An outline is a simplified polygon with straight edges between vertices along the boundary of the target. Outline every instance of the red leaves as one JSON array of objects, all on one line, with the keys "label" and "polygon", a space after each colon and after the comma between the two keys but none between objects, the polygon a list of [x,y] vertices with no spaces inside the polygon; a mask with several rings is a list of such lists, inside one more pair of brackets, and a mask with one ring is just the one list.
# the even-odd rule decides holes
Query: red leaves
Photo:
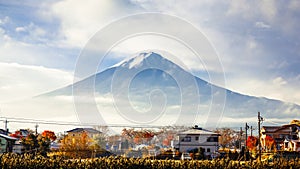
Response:
[{"label": "red leaves", "polygon": [[247,146],[250,151],[254,150],[258,144],[258,139],[256,137],[252,136],[248,136],[247,142]]},{"label": "red leaves", "polygon": [[55,141],[57,137],[56,136],[54,132],[52,131],[46,130],[42,132],[42,136],[51,140],[51,141]]},{"label": "red leaves", "polygon": [[23,137],[21,132],[19,130],[15,131],[15,133],[11,134],[10,133],[10,137],[15,137],[13,138],[21,139]]},{"label": "red leaves", "polygon": [[271,136],[267,135],[265,139],[265,143],[267,148],[268,148],[270,151],[275,144],[275,141]]}]

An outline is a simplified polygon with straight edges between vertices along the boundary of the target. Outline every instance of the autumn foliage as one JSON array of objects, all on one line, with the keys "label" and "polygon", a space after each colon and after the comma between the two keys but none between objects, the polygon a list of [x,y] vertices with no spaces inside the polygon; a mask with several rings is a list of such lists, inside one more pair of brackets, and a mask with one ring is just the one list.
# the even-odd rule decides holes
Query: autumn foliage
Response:
[{"label": "autumn foliage", "polygon": [[267,135],[265,139],[265,144],[268,151],[271,151],[275,146],[275,141],[271,136]]},{"label": "autumn foliage", "polygon": [[15,133],[10,134],[10,136],[15,138],[19,139],[23,137],[21,132],[18,130],[16,131],[15,132]]},{"label": "autumn foliage", "polygon": [[47,130],[43,131],[41,135],[43,135],[41,136],[52,141],[55,141],[57,137],[56,136],[54,132],[52,131]]},{"label": "autumn foliage", "polygon": [[42,154],[42,155],[46,155],[46,153],[50,151],[50,143],[56,140],[56,136],[54,132],[52,131],[46,130],[41,134],[37,134],[33,131],[28,129],[29,130],[25,130],[28,132],[26,135],[22,135],[22,133],[20,130],[14,131],[16,132],[12,134],[9,136],[19,139],[21,143],[24,148],[25,152],[29,153],[33,153],[38,152]]},{"label": "autumn foliage", "polygon": [[75,136],[72,136],[72,134],[69,134],[64,137],[61,141],[62,144],[60,148],[60,151],[63,152],[64,156],[64,157],[71,158],[88,158],[96,156],[96,154],[100,154],[105,152],[105,151],[101,146],[96,143],[94,139],[89,137],[86,131],[81,133]]},{"label": "autumn foliage", "polygon": [[250,151],[251,151],[255,150],[258,144],[258,138],[257,138],[253,136],[248,136],[247,142],[247,146]]},{"label": "autumn foliage", "polygon": [[111,157],[93,158],[87,160],[77,159],[71,159],[67,160],[61,157],[51,158],[46,158],[42,156],[36,155],[30,155],[26,154],[22,155],[12,154],[0,154],[0,168],[17,169],[50,169],[54,168],[65,169],[128,169],[140,168],[155,169],[178,169],[201,168],[213,169],[217,168],[220,169],[224,168],[228,169],[251,168],[261,168],[266,169],[271,168],[275,169],[290,168],[299,168],[300,164],[300,160],[296,158],[297,159],[292,160],[283,158],[278,159],[273,162],[263,161],[265,162],[258,162],[257,160],[247,161],[240,161],[242,162],[227,159],[201,160],[169,160],[171,159],[163,160],[158,160],[146,158],[128,158],[120,156],[116,157],[110,156]]},{"label": "autumn foliage", "polygon": [[150,141],[154,136],[155,134],[153,131],[149,130],[143,130],[137,131],[133,129],[123,129],[122,132],[122,136],[123,136],[128,140],[131,142],[131,141],[135,143],[136,144],[140,144],[144,142]]}]

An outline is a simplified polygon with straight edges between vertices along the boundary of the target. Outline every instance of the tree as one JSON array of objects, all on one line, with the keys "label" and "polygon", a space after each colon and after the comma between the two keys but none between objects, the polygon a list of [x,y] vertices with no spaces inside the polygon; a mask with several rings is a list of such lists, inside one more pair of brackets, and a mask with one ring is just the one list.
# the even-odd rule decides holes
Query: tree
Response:
[{"label": "tree", "polygon": [[273,151],[271,150],[275,149],[275,141],[271,136],[267,135],[265,139],[266,150],[269,151]]},{"label": "tree", "polygon": [[21,143],[24,147],[26,152],[30,153],[37,152],[38,150],[39,145],[37,137],[38,136],[32,133],[34,132],[30,132],[26,137],[22,137],[21,139]]},{"label": "tree", "polygon": [[252,151],[256,151],[256,148],[258,144],[258,138],[257,138],[253,136],[248,136],[247,141],[247,147],[250,151],[254,152]]},{"label": "tree", "polygon": [[219,134],[220,134],[219,139],[219,143],[222,148],[231,147],[235,147],[237,148],[236,142],[240,140],[240,134],[232,129],[228,128],[221,128],[214,131]]},{"label": "tree", "polygon": [[93,139],[93,143],[92,143],[94,147],[99,148],[105,148],[106,146],[106,137],[105,135],[101,133],[102,134],[98,134],[94,135],[92,141]]},{"label": "tree", "polygon": [[295,124],[299,126],[300,126],[300,121],[295,119],[291,121],[290,124]]},{"label": "tree", "polygon": [[57,137],[56,136],[54,132],[52,131],[46,130],[41,133],[43,134],[38,135],[37,139],[39,146],[38,148],[40,153],[45,156],[48,154],[46,153],[50,151],[51,142],[55,141]]},{"label": "tree", "polygon": [[50,140],[51,141],[55,141],[57,137],[56,136],[54,132],[52,131],[46,130],[44,131],[43,131],[41,135],[43,136],[41,137],[43,137]]},{"label": "tree", "polygon": [[79,137],[75,137],[67,135],[64,137],[62,141],[61,140],[62,145],[60,148],[61,151],[64,152],[67,157],[72,158],[87,158],[92,156],[93,151],[95,147],[93,147],[93,141],[88,135],[86,132],[82,132],[80,136]]},{"label": "tree", "polygon": [[30,153],[35,153],[33,152],[39,153],[45,156],[50,150],[50,145],[52,141],[56,140],[56,137],[54,132],[52,131],[46,130],[40,134],[35,134],[35,132],[33,130],[27,129],[28,133],[27,136],[23,136],[20,130],[14,131],[16,132],[10,135],[10,136],[14,137],[18,139],[19,139],[25,150],[25,152]]},{"label": "tree", "polygon": [[130,143],[140,144],[146,142],[148,142],[157,134],[151,130],[139,130],[137,131],[133,129],[128,129],[124,128],[122,131],[122,136],[126,138]]}]

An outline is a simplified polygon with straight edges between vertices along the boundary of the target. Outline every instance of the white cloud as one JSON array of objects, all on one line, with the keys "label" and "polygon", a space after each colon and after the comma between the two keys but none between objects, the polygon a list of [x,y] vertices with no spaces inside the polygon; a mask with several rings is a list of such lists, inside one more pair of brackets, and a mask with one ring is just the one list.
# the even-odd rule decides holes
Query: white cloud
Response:
[{"label": "white cloud", "polygon": [[49,40],[45,38],[45,37],[47,33],[44,29],[31,22],[31,23],[25,26],[16,27],[15,30],[18,33],[26,33],[26,35],[23,35],[20,41],[24,41],[24,42],[33,44],[41,42],[45,42]]},{"label": "white cloud", "polygon": [[275,61],[271,62],[269,66],[268,67],[268,68],[273,69],[280,69],[285,68],[289,66],[289,64],[286,60],[282,61],[274,60]]},{"label": "white cloud", "polygon": [[[28,26],[20,27],[17,29],[27,31],[29,33],[23,37],[19,39],[14,37],[14,35],[7,35],[10,30],[6,31],[5,29],[0,28],[0,62],[17,63],[27,65],[42,65],[46,67],[62,67],[57,65],[63,65],[64,68],[75,62],[72,60],[68,60],[70,56],[68,55],[68,51],[64,49],[51,46],[51,41],[50,41],[43,37],[47,33],[43,29],[33,24],[29,24]],[[47,44],[41,44],[35,41],[42,41]],[[77,57],[74,54],[73,58]]]},{"label": "white cloud", "polygon": [[298,11],[300,8],[300,1],[296,0],[290,0],[288,6],[289,9],[291,10]]},{"label": "white cloud", "polygon": [[233,1],[230,1],[229,7],[226,13],[226,15],[231,16],[241,16],[248,19],[251,18],[252,18],[252,13],[253,15],[252,11],[250,14],[250,11],[254,10],[252,9],[250,4],[248,2],[250,1],[244,0],[237,0]]},{"label": "white cloud", "polygon": [[[21,128],[29,128],[34,129],[35,123],[18,123],[10,121],[9,118],[27,118],[39,120],[50,121],[74,122],[78,122],[78,120],[74,108],[73,99],[62,97],[42,98],[29,98],[11,101],[10,102],[0,103],[0,107],[1,109],[0,113],[1,117],[8,117],[8,127],[11,132]],[[39,126],[38,131],[49,130],[53,130],[56,132],[62,132],[77,126],[56,125],[46,124],[38,124]]]},{"label": "white cloud", "polygon": [[255,25],[255,27],[260,28],[268,28],[272,27],[264,22],[258,21],[260,22],[256,22]]},{"label": "white cloud", "polygon": [[287,84],[287,82],[281,77],[276,77],[276,78],[272,80],[274,81],[272,81],[274,85],[278,85],[281,86]]},{"label": "white cloud", "polygon": [[14,30],[17,32],[25,32],[26,30],[26,28],[24,27],[18,27]]},{"label": "white cloud", "polygon": [[50,11],[54,17],[59,19],[61,24],[61,36],[64,37],[63,43],[73,46],[78,47],[83,47],[83,46],[93,34],[105,25],[109,23],[113,20],[135,12],[135,9],[132,9],[129,4],[126,4],[126,2],[119,1],[117,2],[109,0],[104,0],[100,1],[96,0],[89,0],[85,1],[75,0],[65,0],[52,4]]},{"label": "white cloud", "polygon": [[260,78],[256,77],[256,78],[250,76],[240,75],[242,76],[231,77],[227,77],[226,82],[226,87],[234,91],[238,91],[240,93],[249,95],[254,96],[263,97],[267,97],[267,98],[280,100],[293,103],[300,105],[300,93],[297,92],[298,88],[298,83],[295,84],[289,83],[289,81],[281,77],[271,78]]},{"label": "white cloud", "polygon": [[218,61],[216,57],[209,57],[214,55],[211,53],[207,53],[206,54],[204,50],[203,53],[199,53],[199,56],[195,55],[192,50],[186,47],[184,43],[175,39],[169,38],[165,36],[153,35],[143,35],[139,36],[135,36],[125,40],[114,47],[111,51],[114,52],[125,53],[121,57],[127,56],[131,56],[136,53],[144,51],[157,51],[163,55],[163,56],[184,68],[190,70],[218,71],[221,69],[214,63]]},{"label": "white cloud", "polygon": [[257,48],[257,42],[252,38],[250,39],[249,39],[247,43],[247,47],[248,49],[252,50]]},{"label": "white cloud", "polygon": [[10,21],[10,18],[7,16],[5,16],[2,20],[0,17],[0,25],[4,25]]},{"label": "white cloud", "polygon": [[0,76],[1,80],[0,85],[0,91],[1,95],[0,98],[1,102],[7,102],[12,100],[16,100],[37,95],[47,91],[55,89],[71,83],[73,79],[73,77],[71,73],[60,70],[47,68],[39,66],[22,65],[15,63],[0,63]]},{"label": "white cloud", "polygon": [[241,17],[248,20],[252,20],[258,17],[260,17],[260,19],[265,19],[269,21],[274,21],[272,20],[276,19],[277,13],[277,5],[276,1],[260,0],[256,1],[238,0],[232,0],[234,1],[230,1],[228,11],[227,9],[226,15],[232,17]]},{"label": "white cloud", "polygon": [[270,21],[273,21],[277,15],[277,6],[276,1],[262,0],[260,0],[258,3],[259,9],[260,7],[260,12],[262,13],[264,17]]}]

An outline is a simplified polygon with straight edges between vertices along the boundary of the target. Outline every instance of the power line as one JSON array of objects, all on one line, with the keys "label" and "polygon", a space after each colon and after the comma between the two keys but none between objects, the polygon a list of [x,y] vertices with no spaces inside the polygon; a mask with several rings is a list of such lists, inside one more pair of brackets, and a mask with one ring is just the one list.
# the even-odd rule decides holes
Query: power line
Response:
[{"label": "power line", "polygon": [[286,123],[281,123],[275,122],[271,120],[267,119],[265,119],[265,122],[277,125],[282,125]]},{"label": "power line", "polygon": [[103,125],[95,123],[82,123],[76,122],[58,121],[53,121],[36,119],[28,118],[24,118],[6,117],[0,117],[0,121],[6,122],[19,123],[37,124],[47,124],[56,125],[75,126],[97,126],[116,127],[122,127],[141,128],[157,128],[172,127],[170,126],[164,126],[146,125],[137,125],[119,124],[103,124]]}]

